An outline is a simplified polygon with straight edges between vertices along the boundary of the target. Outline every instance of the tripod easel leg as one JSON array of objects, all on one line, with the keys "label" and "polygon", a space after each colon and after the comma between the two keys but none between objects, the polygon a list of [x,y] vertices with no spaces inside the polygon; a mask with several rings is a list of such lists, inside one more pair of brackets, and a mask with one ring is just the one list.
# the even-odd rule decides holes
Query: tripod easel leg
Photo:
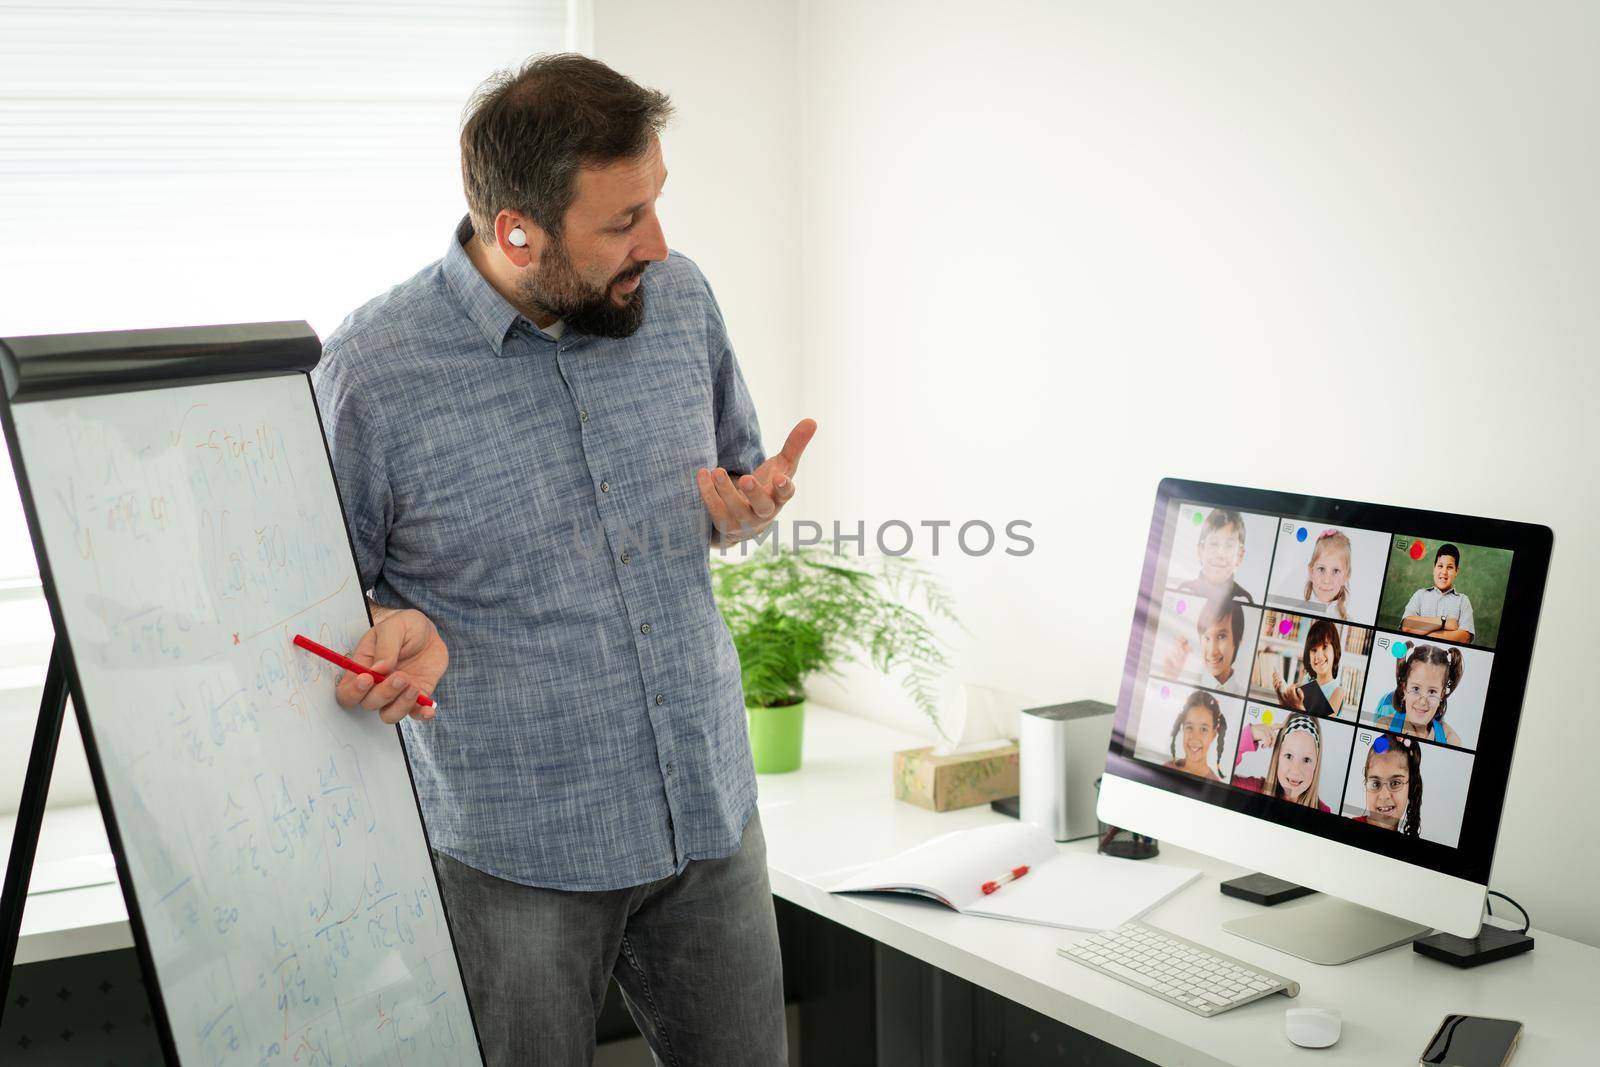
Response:
[{"label": "tripod easel leg", "polygon": [[68,684],[60,647],[57,643],[50,657],[33,744],[26,774],[0,900],[0,1019],[4,1016],[21,925],[68,697]]}]

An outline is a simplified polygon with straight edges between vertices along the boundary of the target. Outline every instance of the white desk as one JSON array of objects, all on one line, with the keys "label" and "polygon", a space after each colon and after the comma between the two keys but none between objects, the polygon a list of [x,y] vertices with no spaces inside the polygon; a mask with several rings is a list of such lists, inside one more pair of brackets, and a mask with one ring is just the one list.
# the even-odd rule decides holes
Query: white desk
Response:
[{"label": "white desk", "polygon": [[[1221,922],[1257,911],[1254,905],[1221,895],[1216,884],[1244,871],[1164,844],[1160,861],[1202,868],[1203,878],[1145,917],[1158,926],[1302,982],[1299,999],[1269,998],[1207,1021],[1057,956],[1057,946],[1089,935],[963,916],[932,903],[910,900],[832,896],[823,887],[835,872],[887,856],[943,832],[1002,820],[985,807],[937,815],[892,799],[892,752],[924,743],[865,720],[814,706],[807,709],[805,765],[798,773],[760,778],[761,806],[774,894],[840,924],[1153,1062],[1172,1065],[1355,1064],[1413,1063],[1443,1016],[1451,1012],[1520,1019],[1527,1028],[1514,1067],[1592,1063],[1600,1051],[1595,989],[1600,986],[1600,949],[1536,930],[1537,948],[1528,955],[1463,972],[1401,948],[1336,968],[1318,967],[1226,933]],[[18,963],[131,946],[132,942],[119,889],[111,885],[31,897],[24,918]],[[49,813],[40,859],[57,859],[106,850],[97,810],[91,807]],[[1291,1005],[1332,1007],[1344,1015],[1343,1036],[1335,1048],[1299,1050],[1283,1037],[1282,1014]],[[1092,841],[1063,847],[1090,851]]]},{"label": "white desk", "polygon": [[[1463,972],[1399,948],[1340,967],[1319,967],[1231,935],[1219,924],[1260,909],[1220,893],[1217,883],[1246,872],[1203,856],[1163,845],[1160,861],[1201,868],[1203,877],[1145,917],[1147,922],[1302,982],[1299,998],[1273,997],[1205,1020],[1057,956],[1057,946],[1089,935],[964,916],[927,901],[833,896],[822,888],[843,868],[876,860],[945,832],[1004,820],[986,807],[935,814],[892,799],[892,751],[926,743],[853,716],[812,707],[807,712],[804,766],[798,773],[760,777],[761,808],[774,893],[836,922],[1158,1064],[1413,1064],[1444,1015],[1452,1012],[1518,1019],[1527,1027],[1514,1067],[1595,1062],[1600,1053],[1599,949],[1538,931],[1533,953]],[[1282,1012],[1295,1005],[1335,1008],[1345,1018],[1340,1043],[1327,1050],[1300,1050],[1283,1037]],[[1062,847],[1092,852],[1092,840]]]}]

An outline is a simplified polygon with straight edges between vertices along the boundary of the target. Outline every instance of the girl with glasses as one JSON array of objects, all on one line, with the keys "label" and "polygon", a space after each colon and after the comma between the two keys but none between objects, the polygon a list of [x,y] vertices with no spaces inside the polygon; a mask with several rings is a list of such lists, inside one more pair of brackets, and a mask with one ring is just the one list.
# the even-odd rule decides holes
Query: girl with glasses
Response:
[{"label": "girl with glasses", "polygon": [[1364,768],[1365,814],[1353,820],[1415,837],[1419,834],[1423,786],[1421,771],[1421,746],[1412,739],[1396,735],[1385,734],[1377,736],[1368,751]]},{"label": "girl with glasses", "polygon": [[1396,666],[1397,682],[1394,692],[1384,696],[1374,711],[1375,723],[1384,729],[1459,747],[1461,742],[1457,732],[1444,721],[1449,696],[1459,685],[1464,670],[1462,653],[1457,649],[1419,643]]}]

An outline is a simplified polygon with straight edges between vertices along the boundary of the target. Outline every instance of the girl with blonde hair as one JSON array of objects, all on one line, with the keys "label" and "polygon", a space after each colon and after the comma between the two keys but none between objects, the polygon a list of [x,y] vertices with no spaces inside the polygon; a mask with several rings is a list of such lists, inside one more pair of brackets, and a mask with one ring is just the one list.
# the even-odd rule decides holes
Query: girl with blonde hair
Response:
[{"label": "girl with blonde hair", "polygon": [[1340,619],[1349,619],[1347,605],[1349,592],[1348,585],[1351,575],[1352,549],[1349,537],[1340,530],[1330,528],[1323,531],[1315,543],[1307,569],[1308,575],[1303,598],[1315,608],[1331,614],[1336,611]]},{"label": "girl with blonde hair", "polygon": [[1296,804],[1327,812],[1332,810],[1319,797],[1321,761],[1321,735],[1317,719],[1309,714],[1292,714],[1276,734],[1264,777],[1241,777],[1236,769],[1233,784]]}]

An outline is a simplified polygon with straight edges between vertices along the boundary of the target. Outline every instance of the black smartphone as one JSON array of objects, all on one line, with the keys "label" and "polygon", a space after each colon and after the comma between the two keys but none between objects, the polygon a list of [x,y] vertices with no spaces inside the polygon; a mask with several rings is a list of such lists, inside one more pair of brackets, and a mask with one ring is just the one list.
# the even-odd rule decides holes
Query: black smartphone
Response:
[{"label": "black smartphone", "polygon": [[1418,1067],[1502,1067],[1510,1061],[1523,1030],[1523,1024],[1515,1021],[1454,1014],[1446,1017],[1424,1052]]}]

